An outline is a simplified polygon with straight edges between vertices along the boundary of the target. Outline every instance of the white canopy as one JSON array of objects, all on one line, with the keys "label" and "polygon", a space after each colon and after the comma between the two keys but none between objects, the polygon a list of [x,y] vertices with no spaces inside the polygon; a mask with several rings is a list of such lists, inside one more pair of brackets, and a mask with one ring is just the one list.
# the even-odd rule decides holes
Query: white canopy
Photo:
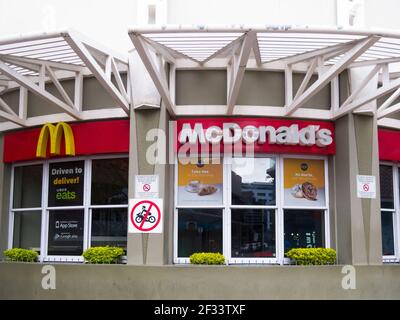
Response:
[{"label": "white canopy", "polygon": [[[223,27],[201,26],[175,26],[147,27],[136,27],[129,30],[129,34],[139,54],[161,95],[170,113],[177,115],[240,115],[285,116],[326,119],[331,120],[336,119],[350,112],[365,112],[365,106],[388,94],[393,94],[376,110],[367,109],[367,113],[376,112],[380,124],[400,128],[400,121],[389,117],[400,111],[400,105],[392,103],[400,96],[400,79],[392,79],[394,74],[389,72],[400,60],[400,33],[379,31],[331,28],[287,26]],[[172,70],[181,69],[227,68],[228,72],[228,96],[226,106],[175,106],[173,91],[169,92],[166,84],[167,80],[157,68],[157,62],[150,55],[151,50],[156,53],[171,64]],[[235,105],[245,70],[283,70],[285,74],[285,106],[281,108],[262,106],[245,106]],[[344,69],[349,69],[352,73],[362,77],[356,87],[352,86],[352,94],[341,106],[339,100],[338,76]],[[304,104],[328,84],[331,84],[331,110],[307,109],[303,108]],[[297,92],[293,92],[292,71],[300,71],[306,73],[303,82]],[[379,77],[380,86],[367,91],[365,89],[375,77]],[[318,80],[309,84],[312,74],[318,74]],[[368,72],[359,67],[369,67]]]}]

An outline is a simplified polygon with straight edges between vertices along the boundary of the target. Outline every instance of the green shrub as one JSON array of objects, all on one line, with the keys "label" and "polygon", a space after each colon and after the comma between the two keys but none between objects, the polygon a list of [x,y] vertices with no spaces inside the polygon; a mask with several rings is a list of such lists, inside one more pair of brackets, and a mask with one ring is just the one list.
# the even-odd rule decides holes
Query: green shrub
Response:
[{"label": "green shrub", "polygon": [[193,264],[214,265],[222,265],[225,263],[225,259],[223,255],[219,253],[195,253],[190,256],[190,263]]},{"label": "green shrub", "polygon": [[329,248],[296,248],[289,250],[286,254],[290,259],[294,260],[295,263],[301,265],[327,265],[334,264],[336,260],[336,250]]},{"label": "green shrub", "polygon": [[118,260],[124,255],[124,251],[122,248],[116,247],[104,246],[106,247],[92,247],[84,251],[83,256],[86,262],[93,264],[113,264],[118,263]]},{"label": "green shrub", "polygon": [[38,253],[36,251],[32,250],[25,249],[19,248],[15,248],[4,251],[4,254],[8,260],[12,261],[29,262],[33,262],[37,261],[38,257]]}]

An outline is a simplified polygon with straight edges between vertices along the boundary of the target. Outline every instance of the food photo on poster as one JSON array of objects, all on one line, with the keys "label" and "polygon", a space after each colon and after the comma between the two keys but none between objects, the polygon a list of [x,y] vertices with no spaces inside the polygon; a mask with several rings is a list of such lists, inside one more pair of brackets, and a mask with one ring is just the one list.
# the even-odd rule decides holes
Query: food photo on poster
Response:
[{"label": "food photo on poster", "polygon": [[321,207],[325,206],[325,185],[324,160],[314,159],[302,159],[286,158],[284,161],[284,201],[286,206],[304,206]]},{"label": "food photo on poster", "polygon": [[178,167],[178,203],[181,205],[194,205],[198,204],[217,205],[221,205],[223,200],[223,169],[219,159],[210,160],[206,164],[204,161],[191,159],[189,163],[180,161]]}]

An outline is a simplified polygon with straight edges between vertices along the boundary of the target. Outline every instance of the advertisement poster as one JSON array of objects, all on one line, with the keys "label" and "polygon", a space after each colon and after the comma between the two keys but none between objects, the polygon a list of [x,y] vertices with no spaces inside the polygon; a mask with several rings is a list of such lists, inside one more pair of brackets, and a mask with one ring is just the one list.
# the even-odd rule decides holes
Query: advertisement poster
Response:
[{"label": "advertisement poster", "polygon": [[49,227],[48,250],[48,255],[81,255],[83,250],[83,240],[84,218],[83,210],[58,210],[56,211],[51,211],[49,215]]},{"label": "advertisement poster", "polygon": [[210,164],[200,163],[195,164],[191,163],[185,164],[179,163],[178,168],[178,205],[221,205],[223,202],[223,167],[222,163],[214,164],[210,161]]},{"label": "advertisement poster", "polygon": [[286,206],[304,206],[321,207],[325,206],[325,183],[324,160],[317,160],[295,159],[288,158],[284,160],[284,201]]},{"label": "advertisement poster", "polygon": [[83,205],[84,175],[84,161],[73,161],[69,162],[51,163],[49,167],[49,184],[48,207],[73,206]]}]

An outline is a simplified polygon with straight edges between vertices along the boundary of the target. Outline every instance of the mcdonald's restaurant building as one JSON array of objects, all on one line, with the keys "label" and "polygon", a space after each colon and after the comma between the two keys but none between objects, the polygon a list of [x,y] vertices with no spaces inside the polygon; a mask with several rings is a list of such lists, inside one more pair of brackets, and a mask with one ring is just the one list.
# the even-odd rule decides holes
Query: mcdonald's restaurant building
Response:
[{"label": "mcdonald's restaurant building", "polygon": [[[129,286],[139,286],[143,295],[137,298],[242,298],[247,287],[255,288],[246,298],[331,298],[400,297],[400,223],[400,109],[398,105],[400,83],[392,69],[400,50],[400,35],[308,29],[176,29],[167,27],[159,30],[134,29],[128,32],[135,49],[125,54],[117,53],[73,31],[0,41],[0,249],[25,248],[38,251],[40,263],[34,265],[1,263],[4,296],[33,298],[50,297],[48,292],[27,293],[11,282],[18,278],[33,286],[35,273],[42,264],[52,264],[60,270],[61,286],[68,292],[58,298],[72,297],[77,287],[80,292],[77,297],[88,297],[86,287],[92,283],[95,297],[136,297]],[[338,251],[335,266],[294,267],[285,255],[290,248],[327,247]],[[85,264],[82,252],[92,246],[120,246],[125,250],[124,265],[101,267]],[[226,257],[226,267],[189,267],[189,256],[196,252],[220,252]],[[355,265],[359,288],[344,292],[340,284],[342,265]],[[108,285],[99,280],[112,278],[114,282]]]}]

